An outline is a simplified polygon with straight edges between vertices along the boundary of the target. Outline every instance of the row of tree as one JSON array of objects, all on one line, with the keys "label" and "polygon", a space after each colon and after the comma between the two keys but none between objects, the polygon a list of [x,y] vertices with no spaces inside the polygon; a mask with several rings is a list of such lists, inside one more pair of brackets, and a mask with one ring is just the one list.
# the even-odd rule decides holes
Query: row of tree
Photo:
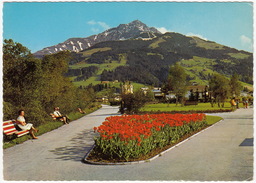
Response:
[{"label": "row of tree", "polygon": [[49,117],[49,113],[52,112],[54,107],[59,106],[63,113],[69,113],[75,110],[79,107],[84,108],[94,100],[95,95],[93,89],[80,89],[75,87],[72,83],[65,75],[68,69],[68,64],[70,60],[70,52],[58,52],[60,53],[45,56],[41,59],[34,57],[28,49],[19,43],[15,43],[12,39],[8,40],[4,40],[3,49],[3,107],[4,120],[17,118],[17,111],[21,109],[25,110],[28,121],[32,121],[37,126],[46,122]]},{"label": "row of tree", "polygon": [[[211,95],[212,99],[218,103],[218,105],[224,107],[224,103],[227,98],[230,97],[239,96],[242,89],[242,86],[240,80],[239,82],[239,77],[236,73],[232,75],[230,79],[218,73],[214,73],[209,80],[209,92]],[[187,76],[183,67],[177,63],[170,67],[168,79],[166,83],[162,88],[162,90],[166,95],[170,91],[171,91],[175,94],[176,98],[176,104],[178,104],[179,100],[177,99],[184,99],[184,97],[187,91],[188,82],[187,81]]]}]

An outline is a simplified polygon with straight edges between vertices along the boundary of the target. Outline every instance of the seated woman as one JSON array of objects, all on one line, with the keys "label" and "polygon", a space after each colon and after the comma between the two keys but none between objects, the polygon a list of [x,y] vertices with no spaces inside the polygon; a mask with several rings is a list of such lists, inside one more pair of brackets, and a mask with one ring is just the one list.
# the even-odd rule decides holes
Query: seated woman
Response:
[{"label": "seated woman", "polygon": [[17,123],[17,124],[21,130],[29,130],[30,134],[31,135],[33,139],[37,139],[39,138],[34,135],[34,132],[38,132],[39,131],[32,126],[34,125],[30,123],[26,123],[25,120],[25,114],[24,110],[20,110],[19,113],[19,115],[16,121]]}]

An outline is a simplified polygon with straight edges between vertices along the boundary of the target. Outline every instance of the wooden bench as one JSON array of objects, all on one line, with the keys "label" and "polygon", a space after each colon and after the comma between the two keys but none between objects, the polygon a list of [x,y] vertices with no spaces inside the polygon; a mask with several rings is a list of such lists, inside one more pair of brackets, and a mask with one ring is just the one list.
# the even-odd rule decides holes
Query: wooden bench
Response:
[{"label": "wooden bench", "polygon": [[198,101],[185,101],[184,105],[186,106],[189,105],[198,105]]},{"label": "wooden bench", "polygon": [[3,131],[4,135],[8,136],[12,136],[13,135],[17,137],[19,137],[25,135],[29,133],[29,130],[24,130],[18,131],[15,126],[16,124],[15,120],[7,120],[9,121],[4,121],[3,124]]}]

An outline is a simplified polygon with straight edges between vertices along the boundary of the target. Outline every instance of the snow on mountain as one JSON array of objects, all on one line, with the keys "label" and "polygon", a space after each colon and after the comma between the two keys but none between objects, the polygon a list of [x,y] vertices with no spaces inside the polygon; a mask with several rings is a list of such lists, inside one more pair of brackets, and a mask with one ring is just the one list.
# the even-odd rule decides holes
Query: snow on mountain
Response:
[{"label": "snow on mountain", "polygon": [[137,37],[143,33],[148,33],[149,37],[147,38],[152,38],[151,34],[152,35],[156,35],[154,33],[162,34],[154,27],[149,27],[145,24],[138,20],[136,20],[132,22],[127,24],[121,24],[117,27],[109,29],[97,35],[93,35],[85,38],[71,38],[62,43],[60,43],[56,45],[45,48],[34,53],[34,55],[40,57],[47,54],[56,53],[60,51],[68,50],[71,51],[78,52],[90,47],[100,42],[107,41],[124,40],[132,38]]}]

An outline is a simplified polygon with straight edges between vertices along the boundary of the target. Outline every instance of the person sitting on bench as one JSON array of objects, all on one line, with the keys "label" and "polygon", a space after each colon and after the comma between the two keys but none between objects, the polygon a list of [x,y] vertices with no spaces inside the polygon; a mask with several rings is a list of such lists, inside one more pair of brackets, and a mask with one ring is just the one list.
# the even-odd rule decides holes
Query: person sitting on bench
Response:
[{"label": "person sitting on bench", "polygon": [[59,110],[59,107],[55,107],[54,110],[54,112],[53,113],[56,119],[63,121],[64,124],[68,124],[68,118],[67,117],[62,115]]},{"label": "person sitting on bench", "polygon": [[77,109],[81,114],[85,114],[85,112],[80,108]]},{"label": "person sitting on bench", "polygon": [[20,110],[19,113],[19,115],[16,121],[16,122],[18,126],[21,130],[29,130],[29,132],[33,139],[37,139],[39,138],[35,136],[34,133],[35,131],[37,134],[38,130],[33,127],[33,124],[29,123],[26,123],[25,120],[25,114],[24,110]]}]

